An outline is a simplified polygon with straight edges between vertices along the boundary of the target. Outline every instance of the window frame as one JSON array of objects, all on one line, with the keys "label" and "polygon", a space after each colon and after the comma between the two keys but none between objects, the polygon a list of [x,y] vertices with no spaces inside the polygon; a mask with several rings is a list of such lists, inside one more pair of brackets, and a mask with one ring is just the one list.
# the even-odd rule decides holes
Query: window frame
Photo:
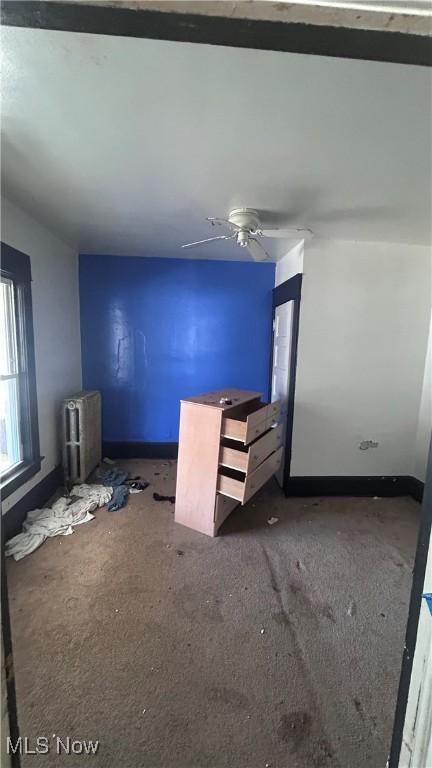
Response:
[{"label": "window frame", "polygon": [[13,284],[18,354],[21,360],[19,381],[19,425],[22,449],[22,458],[18,466],[11,467],[0,479],[0,490],[2,499],[6,498],[18,489],[31,478],[40,471],[41,465],[38,416],[32,302],[30,257],[1,241],[1,262],[0,271],[1,277],[10,280]]}]

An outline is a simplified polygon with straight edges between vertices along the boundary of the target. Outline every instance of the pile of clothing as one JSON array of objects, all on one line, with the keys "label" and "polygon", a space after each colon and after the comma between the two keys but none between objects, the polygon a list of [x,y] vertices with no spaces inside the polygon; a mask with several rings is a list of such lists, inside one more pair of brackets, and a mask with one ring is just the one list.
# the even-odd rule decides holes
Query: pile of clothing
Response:
[{"label": "pile of clothing", "polygon": [[73,533],[73,527],[90,521],[95,518],[92,512],[99,508],[108,504],[107,511],[116,511],[126,504],[129,493],[139,493],[150,484],[145,481],[141,481],[141,477],[129,478],[129,473],[119,468],[110,461],[107,469],[108,462],[104,462],[98,473],[100,484],[82,484],[73,486],[69,495],[60,497],[51,507],[29,511],[22,527],[22,532],[6,542],[5,549],[6,556],[11,556],[16,560],[20,560],[38,548],[46,539],[60,535],[69,535]]},{"label": "pile of clothing", "polygon": [[125,505],[128,497],[129,493],[138,493],[148,487],[149,483],[141,480],[139,476],[130,479],[128,472],[121,469],[115,465],[111,465],[110,469],[103,469],[99,471],[98,476],[104,485],[113,489],[112,499],[108,505],[108,511],[116,511]]},{"label": "pile of clothing", "polygon": [[15,560],[20,560],[35,550],[49,537],[72,534],[74,526],[88,522],[94,518],[93,511],[109,502],[113,495],[113,490],[110,486],[81,484],[73,487],[69,497],[61,497],[50,508],[36,509],[29,512],[23,524],[22,532],[6,542],[5,549],[6,556],[13,556]]}]

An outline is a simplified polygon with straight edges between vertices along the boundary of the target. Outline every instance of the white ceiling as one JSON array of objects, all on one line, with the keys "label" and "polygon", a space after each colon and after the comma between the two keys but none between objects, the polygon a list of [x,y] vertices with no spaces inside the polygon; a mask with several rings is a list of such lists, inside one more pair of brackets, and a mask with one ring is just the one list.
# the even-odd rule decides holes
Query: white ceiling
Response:
[{"label": "white ceiling", "polygon": [[319,237],[417,243],[430,243],[431,199],[431,73],[427,68],[201,45],[3,27],[1,34],[2,76],[2,169],[4,194],[85,252],[139,255],[238,258],[244,253],[230,243],[219,243],[202,250],[180,251],[180,243],[212,235],[205,216],[225,216],[231,207],[248,206],[261,210],[265,225],[309,226]]}]

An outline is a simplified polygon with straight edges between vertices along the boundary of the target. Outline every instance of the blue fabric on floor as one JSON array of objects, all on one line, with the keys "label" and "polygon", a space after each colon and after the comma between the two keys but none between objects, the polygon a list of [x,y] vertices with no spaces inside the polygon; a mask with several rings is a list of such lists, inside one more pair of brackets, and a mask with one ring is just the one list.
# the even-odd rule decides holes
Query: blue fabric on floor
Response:
[{"label": "blue fabric on floor", "polygon": [[128,476],[129,473],[119,469],[116,467],[106,471],[101,474],[101,477],[103,485],[108,486],[114,487],[123,485]]},{"label": "blue fabric on floor", "polygon": [[114,486],[112,498],[107,507],[108,511],[115,511],[123,507],[126,503],[129,493],[129,488],[124,485],[120,485],[115,487]]}]

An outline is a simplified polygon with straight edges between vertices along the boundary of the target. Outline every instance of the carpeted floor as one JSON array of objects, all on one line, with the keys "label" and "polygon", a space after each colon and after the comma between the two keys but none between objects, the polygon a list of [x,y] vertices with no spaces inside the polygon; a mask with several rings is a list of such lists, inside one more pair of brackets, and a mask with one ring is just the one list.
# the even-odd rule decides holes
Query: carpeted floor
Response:
[{"label": "carpeted floor", "polygon": [[[99,509],[95,521],[77,528],[73,536],[52,539],[20,563],[7,561],[20,727],[23,737],[49,736],[50,754],[25,757],[22,765],[120,768],[384,768],[389,747],[403,644],[420,508],[412,499],[284,499],[273,480],[245,508],[238,508],[223,526],[222,535],[214,540],[174,524],[172,504],[153,501],[152,492],[175,493],[175,463],[132,461],[123,464],[152,483],[149,489],[130,497],[127,507],[113,514]],[[96,756],[55,754],[55,733],[65,743],[67,738],[100,740]],[[266,523],[271,515],[280,519],[273,527]]]}]

